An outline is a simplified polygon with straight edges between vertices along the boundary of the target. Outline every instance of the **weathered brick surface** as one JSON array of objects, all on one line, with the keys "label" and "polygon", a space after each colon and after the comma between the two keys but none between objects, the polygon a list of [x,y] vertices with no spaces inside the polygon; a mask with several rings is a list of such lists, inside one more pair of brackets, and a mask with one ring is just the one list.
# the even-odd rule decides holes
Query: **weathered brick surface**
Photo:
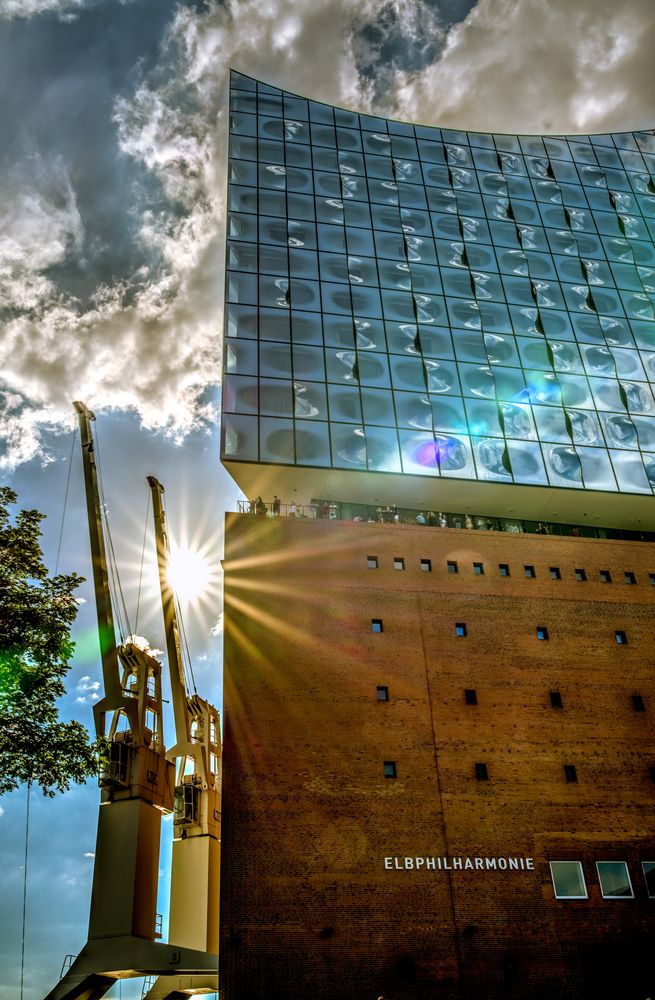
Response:
[{"label": "weathered brick surface", "polygon": [[[653,989],[650,955],[655,928],[655,901],[647,897],[640,861],[654,860],[655,726],[653,585],[655,545],[639,543],[385,525],[227,516],[225,569],[225,664],[221,978],[224,1000],[331,998],[402,1000],[547,997],[645,999]],[[534,871],[385,870],[384,858],[418,857],[531,857]],[[580,859],[584,864],[589,900],[555,901],[548,859]],[[602,900],[595,870],[595,860],[628,860],[635,891],[634,900]],[[564,782],[563,764],[576,765],[578,784]],[[474,763],[487,763],[489,781],[475,781]],[[396,761],[397,778],[384,778],[383,761]],[[642,694],[647,711],[634,712],[630,695]],[[377,702],[376,685],[389,686],[389,703]],[[476,689],[478,705],[465,705],[464,688]],[[549,691],[560,691],[564,708],[551,708]],[[455,637],[455,622],[467,623],[466,638]],[[383,619],[383,633],[371,633],[372,618]],[[548,627],[549,641],[537,640],[536,626]],[[626,631],[628,645],[616,645],[615,630]],[[613,583],[599,582],[600,569],[611,571]],[[367,569],[367,555],[378,556],[379,569]],[[498,563],[510,564],[510,577],[499,577]],[[624,570],[636,573],[637,585],[625,584]],[[523,565],[535,565],[535,579],[523,576]],[[457,560],[459,573],[447,573],[446,560]],[[588,580],[576,582],[574,569],[585,568]],[[473,575],[472,562],[484,563],[484,575]],[[405,570],[393,569],[394,556],[405,559]],[[551,566],[559,567],[562,579],[550,579]],[[425,558],[432,561],[432,573],[419,568]]]}]

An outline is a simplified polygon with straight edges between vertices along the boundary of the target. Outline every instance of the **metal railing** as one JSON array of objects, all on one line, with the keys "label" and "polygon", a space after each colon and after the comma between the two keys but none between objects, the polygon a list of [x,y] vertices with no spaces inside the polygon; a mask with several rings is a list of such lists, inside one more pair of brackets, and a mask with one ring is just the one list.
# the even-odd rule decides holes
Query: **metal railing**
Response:
[{"label": "metal railing", "polygon": [[238,513],[255,517],[282,517],[411,525],[418,525],[427,527],[537,534],[568,537],[583,537],[655,542],[655,533],[577,524],[475,515],[458,512],[436,512],[404,507],[367,505],[343,501],[339,502],[316,499],[306,505],[282,502],[277,498],[264,500],[260,497],[255,500],[238,501]]}]

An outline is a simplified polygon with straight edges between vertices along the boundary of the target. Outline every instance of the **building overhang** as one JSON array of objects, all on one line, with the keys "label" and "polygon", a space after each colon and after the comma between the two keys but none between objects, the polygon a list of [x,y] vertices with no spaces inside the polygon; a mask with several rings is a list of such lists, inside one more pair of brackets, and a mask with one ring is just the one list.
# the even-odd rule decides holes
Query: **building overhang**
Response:
[{"label": "building overhang", "polygon": [[283,502],[308,506],[313,499],[372,505],[396,504],[400,507],[487,516],[626,529],[633,531],[655,531],[655,498],[651,495],[630,494],[469,480],[356,470],[315,468],[229,461],[224,459],[223,465],[249,500],[261,496],[268,503],[276,493]]}]

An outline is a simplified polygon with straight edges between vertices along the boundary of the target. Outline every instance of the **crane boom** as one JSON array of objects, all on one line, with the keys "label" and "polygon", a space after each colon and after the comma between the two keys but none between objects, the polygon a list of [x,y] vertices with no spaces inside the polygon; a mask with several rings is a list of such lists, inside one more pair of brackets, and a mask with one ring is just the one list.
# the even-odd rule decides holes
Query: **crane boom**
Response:
[{"label": "crane boom", "polygon": [[96,727],[99,736],[105,736],[104,720],[106,713],[119,707],[124,700],[121,682],[109,584],[109,579],[101,516],[101,507],[94,445],[90,422],[95,420],[95,415],[82,402],[76,401],[74,405],[78,418],[83,458],[83,469],[95,596],[103,677],[104,697],[94,708]]}]

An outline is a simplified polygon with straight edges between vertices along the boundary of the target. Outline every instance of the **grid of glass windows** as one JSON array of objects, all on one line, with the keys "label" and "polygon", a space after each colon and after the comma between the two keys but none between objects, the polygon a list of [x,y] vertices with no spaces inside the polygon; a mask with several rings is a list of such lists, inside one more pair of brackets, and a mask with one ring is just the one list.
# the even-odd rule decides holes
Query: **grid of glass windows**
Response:
[{"label": "grid of glass windows", "polygon": [[308,101],[233,72],[231,79],[230,155],[223,405],[224,459],[382,471],[650,494],[655,486],[655,136],[653,132],[567,137],[511,136],[461,132],[389,121]]}]

